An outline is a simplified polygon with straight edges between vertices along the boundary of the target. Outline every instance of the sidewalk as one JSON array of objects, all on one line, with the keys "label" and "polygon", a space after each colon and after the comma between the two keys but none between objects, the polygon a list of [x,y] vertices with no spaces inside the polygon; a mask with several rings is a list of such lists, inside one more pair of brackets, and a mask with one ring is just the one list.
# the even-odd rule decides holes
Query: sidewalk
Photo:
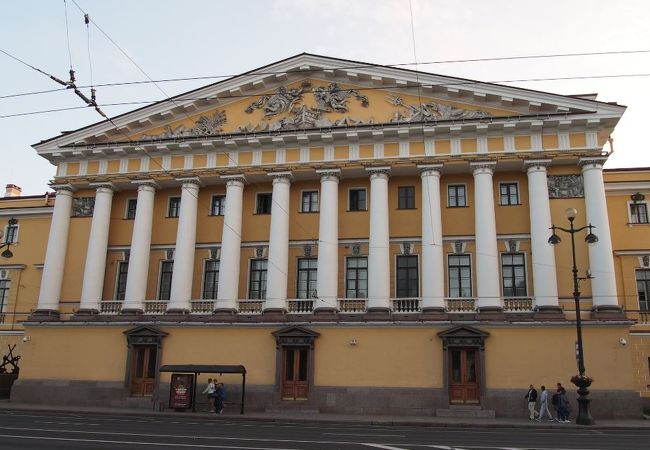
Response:
[{"label": "sidewalk", "polygon": [[348,415],[344,414],[314,413],[310,414],[301,413],[252,412],[241,415],[232,410],[220,415],[201,411],[193,412],[189,411],[185,412],[167,411],[160,412],[137,409],[126,410],[121,408],[59,406],[48,406],[29,404],[13,403],[7,400],[0,400],[0,411],[60,412],[69,414],[84,413],[108,415],[173,418],[199,420],[224,420],[276,422],[321,423],[339,423],[365,425],[419,426],[426,427],[474,428],[529,428],[548,429],[571,428],[575,429],[650,430],[650,420],[598,420],[594,426],[579,426],[574,423],[568,424],[563,424],[555,422],[538,422],[515,418],[477,419],[419,416]]}]

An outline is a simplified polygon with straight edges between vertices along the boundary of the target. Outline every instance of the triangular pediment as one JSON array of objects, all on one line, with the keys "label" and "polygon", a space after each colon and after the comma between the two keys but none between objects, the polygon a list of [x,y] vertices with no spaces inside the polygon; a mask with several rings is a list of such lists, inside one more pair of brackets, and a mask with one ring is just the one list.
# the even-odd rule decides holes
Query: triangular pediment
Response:
[{"label": "triangular pediment", "polygon": [[162,331],[154,327],[149,326],[145,325],[142,325],[123,332],[127,337],[155,337],[160,338],[164,337],[168,335],[168,333]]},{"label": "triangular pediment", "polygon": [[271,333],[277,338],[284,337],[302,337],[300,338],[308,337],[315,338],[321,335],[314,331],[298,326],[289,326]]},{"label": "triangular pediment", "polygon": [[43,156],[54,159],[53,154],[59,155],[62,147],[138,143],[142,145],[218,135],[225,142],[242,137],[254,140],[257,135],[293,133],[309,130],[331,130],[401,124],[423,124],[433,126],[446,123],[491,122],[498,118],[555,117],[584,116],[583,120],[604,120],[609,117],[615,123],[624,111],[623,107],[574,96],[565,96],[427,73],[306,54],[302,54],[113,118],[111,122],[105,121],[44,141],[34,146]]},{"label": "triangular pediment", "polygon": [[438,334],[439,337],[444,338],[484,338],[489,336],[489,333],[473,327],[465,325],[460,326],[456,326],[440,332]]}]

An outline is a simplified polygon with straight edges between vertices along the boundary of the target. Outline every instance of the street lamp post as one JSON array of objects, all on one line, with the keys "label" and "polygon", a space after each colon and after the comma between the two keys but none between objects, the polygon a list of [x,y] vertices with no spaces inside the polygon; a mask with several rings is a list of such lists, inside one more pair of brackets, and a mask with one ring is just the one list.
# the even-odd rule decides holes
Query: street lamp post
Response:
[{"label": "street lamp post", "polygon": [[573,294],[576,312],[577,356],[578,376],[572,378],[572,382],[578,387],[578,395],[579,410],[576,423],[582,425],[593,425],[595,422],[589,411],[589,405],[592,400],[588,398],[589,390],[587,389],[591,383],[591,378],[585,376],[585,370],[582,336],[579,281],[592,278],[588,272],[586,277],[579,277],[576,261],[575,239],[573,235],[584,230],[589,230],[585,238],[585,242],[589,244],[593,244],[597,242],[598,238],[592,231],[595,227],[590,224],[576,229],[573,223],[578,211],[574,208],[568,208],[564,213],[570,224],[569,229],[552,225],[552,229],[553,233],[547,241],[554,246],[562,241],[555,231],[559,230],[569,234],[571,238],[572,258]]}]

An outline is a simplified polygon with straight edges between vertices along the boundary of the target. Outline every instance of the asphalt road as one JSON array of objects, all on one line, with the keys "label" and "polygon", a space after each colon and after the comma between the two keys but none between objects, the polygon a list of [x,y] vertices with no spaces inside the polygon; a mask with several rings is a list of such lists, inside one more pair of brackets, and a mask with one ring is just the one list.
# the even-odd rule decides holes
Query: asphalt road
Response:
[{"label": "asphalt road", "polygon": [[85,450],[106,449],[243,449],[266,450],[326,450],[335,449],[366,450],[373,449],[396,450],[414,450],[435,449],[456,450],[505,449],[509,450],[530,449],[595,449],[647,450],[650,446],[650,431],[576,429],[572,428],[546,429],[470,428],[452,428],[380,426],[357,424],[311,423],[248,421],[226,416],[204,417],[200,418],[181,415],[177,418],[161,417],[134,417],[114,415],[82,414],[0,410],[0,449],[23,450],[40,449],[81,449]]}]

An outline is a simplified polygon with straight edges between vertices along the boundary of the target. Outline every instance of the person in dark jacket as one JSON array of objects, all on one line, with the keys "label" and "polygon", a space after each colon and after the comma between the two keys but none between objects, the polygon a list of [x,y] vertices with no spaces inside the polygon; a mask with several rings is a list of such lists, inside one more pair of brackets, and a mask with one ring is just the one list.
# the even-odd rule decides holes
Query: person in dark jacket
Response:
[{"label": "person in dark jacket", "polygon": [[557,389],[556,393],[557,397],[557,411],[558,415],[557,420],[561,423],[570,423],[569,416],[570,408],[565,388],[559,383],[557,383]]},{"label": "person in dark jacket", "polygon": [[218,383],[216,386],[216,393],[215,391],[216,399],[216,413],[218,414],[222,414],[224,409],[225,393],[224,383]]},{"label": "person in dark jacket", "polygon": [[535,410],[537,399],[537,392],[532,384],[531,384],[527,393],[525,396],[526,400],[527,398],[529,415],[529,420],[534,420],[537,414]]}]

